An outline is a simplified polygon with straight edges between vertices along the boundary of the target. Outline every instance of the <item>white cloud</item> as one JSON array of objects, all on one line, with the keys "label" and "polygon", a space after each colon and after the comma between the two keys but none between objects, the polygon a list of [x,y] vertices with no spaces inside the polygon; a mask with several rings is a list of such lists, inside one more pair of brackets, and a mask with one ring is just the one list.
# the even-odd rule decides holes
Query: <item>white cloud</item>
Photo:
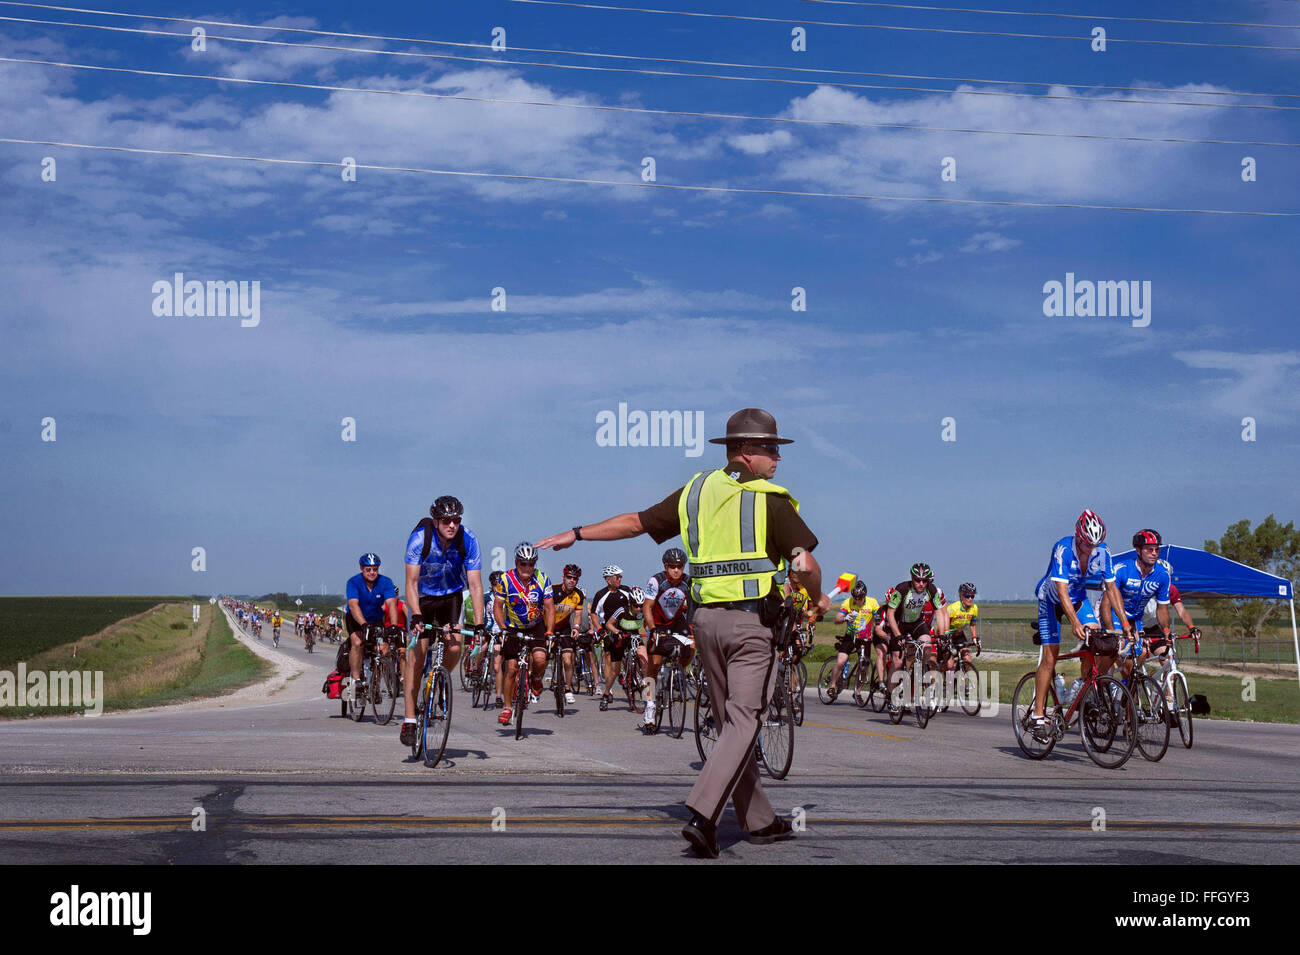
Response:
[{"label": "white cloud", "polygon": [[729,137],[727,141],[733,148],[750,155],[765,155],[775,149],[787,147],[795,141],[788,129],[778,129],[767,133],[736,135]]},{"label": "white cloud", "polygon": [[1022,244],[1021,240],[1011,238],[996,232],[981,232],[973,235],[964,243],[958,247],[958,251],[969,253],[996,252],[1006,251]]}]

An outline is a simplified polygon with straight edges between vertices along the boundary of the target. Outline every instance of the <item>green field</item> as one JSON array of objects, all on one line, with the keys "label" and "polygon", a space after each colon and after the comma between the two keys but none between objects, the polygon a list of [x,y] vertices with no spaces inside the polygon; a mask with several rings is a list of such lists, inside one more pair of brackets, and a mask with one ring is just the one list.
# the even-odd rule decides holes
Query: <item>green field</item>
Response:
[{"label": "green field", "polygon": [[[75,642],[63,642],[22,658],[28,673],[63,671],[103,672],[104,710],[136,708],[225,693],[265,678],[271,667],[233,638],[224,615],[204,602],[199,625],[194,626],[189,602],[157,604],[157,598],[148,598],[149,606],[141,615],[117,621],[93,636],[79,636]],[[50,707],[7,707],[0,710],[0,717],[21,717],[79,711]],[[63,602],[77,602],[112,598],[41,598],[46,608],[61,612]],[[41,630],[50,623],[33,614],[28,625]]]},{"label": "green field", "polygon": [[9,668],[21,660],[28,660],[47,649],[94,634],[116,621],[141,613],[163,602],[187,599],[173,596],[73,597],[44,596],[40,597],[0,597],[0,668]]}]

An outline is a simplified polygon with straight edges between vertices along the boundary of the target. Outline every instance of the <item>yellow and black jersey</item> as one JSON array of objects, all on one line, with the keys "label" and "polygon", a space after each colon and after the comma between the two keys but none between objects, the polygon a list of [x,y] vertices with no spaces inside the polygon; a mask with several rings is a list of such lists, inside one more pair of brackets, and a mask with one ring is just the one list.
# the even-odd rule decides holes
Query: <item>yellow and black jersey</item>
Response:
[{"label": "yellow and black jersey", "polygon": [[552,596],[555,612],[555,631],[571,629],[577,621],[579,616],[576,612],[586,603],[586,597],[582,589],[576,587],[566,594],[562,583],[552,584]]}]

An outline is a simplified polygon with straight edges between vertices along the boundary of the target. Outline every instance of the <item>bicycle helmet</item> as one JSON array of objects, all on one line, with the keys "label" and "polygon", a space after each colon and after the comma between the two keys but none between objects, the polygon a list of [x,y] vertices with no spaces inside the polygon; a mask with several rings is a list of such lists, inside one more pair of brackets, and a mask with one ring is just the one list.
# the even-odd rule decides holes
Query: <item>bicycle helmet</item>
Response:
[{"label": "bicycle helmet", "polygon": [[514,554],[516,561],[535,562],[537,558],[536,551],[530,543],[525,541],[518,544]]},{"label": "bicycle helmet", "polygon": [[1133,546],[1140,549],[1141,547],[1153,545],[1158,546],[1162,546],[1162,539],[1159,532],[1151,529],[1144,529],[1134,534],[1132,540]]},{"label": "bicycle helmet", "polygon": [[580,567],[575,564],[571,563],[564,566],[563,571],[563,576],[570,576],[580,580],[582,572]]},{"label": "bicycle helmet", "polygon": [[856,599],[860,599],[866,596],[868,592],[867,586],[863,580],[859,579],[854,585],[852,589],[852,597]]},{"label": "bicycle helmet", "polygon": [[605,579],[614,576],[623,576],[623,571],[621,567],[615,564],[605,565],[602,572]]},{"label": "bicycle helmet", "polygon": [[359,565],[362,567],[372,566],[379,567],[381,563],[380,558],[375,554],[371,552],[366,552],[359,559]]},{"label": "bicycle helmet", "polygon": [[631,597],[633,601],[638,607],[644,604],[646,598],[644,592],[639,586],[634,586],[631,590]]},{"label": "bicycle helmet", "polygon": [[1091,544],[1096,545],[1105,540],[1106,532],[1104,524],[1098,516],[1090,510],[1084,510],[1076,522],[1076,537]]},{"label": "bicycle helmet", "polygon": [[976,596],[976,588],[974,584],[969,582],[964,582],[959,587],[959,596],[964,596],[968,595],[972,597]]},{"label": "bicycle helmet", "polygon": [[437,498],[430,508],[430,516],[436,519],[463,516],[463,505],[456,497],[449,495],[444,495]]},{"label": "bicycle helmet", "polygon": [[662,561],[665,566],[679,564],[684,565],[686,562],[686,553],[680,548],[675,547],[667,550],[663,553]]},{"label": "bicycle helmet", "polygon": [[923,562],[919,562],[912,565],[910,573],[913,580],[923,580],[927,582],[933,581],[934,575],[932,570],[929,565]]}]

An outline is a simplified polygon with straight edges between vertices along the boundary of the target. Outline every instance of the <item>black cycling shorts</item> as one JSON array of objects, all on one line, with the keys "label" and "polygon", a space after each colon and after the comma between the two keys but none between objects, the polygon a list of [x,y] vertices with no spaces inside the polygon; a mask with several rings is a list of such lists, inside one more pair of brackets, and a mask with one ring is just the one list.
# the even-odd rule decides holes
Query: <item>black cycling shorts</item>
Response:
[{"label": "black cycling shorts", "polygon": [[[350,612],[345,619],[347,631],[349,635],[356,633],[360,633],[364,641],[365,635],[363,631],[368,627],[374,627],[376,634],[382,627],[382,618],[377,621],[369,621],[365,624],[358,624],[353,616]],[[370,642],[375,642],[373,637]],[[315,628],[319,630],[319,625]]]},{"label": "black cycling shorts", "polygon": [[419,598],[419,612],[425,624],[438,627],[449,626],[457,629],[460,625],[463,597],[461,592],[434,596],[421,594]]},{"label": "black cycling shorts", "polygon": [[501,651],[504,659],[516,659],[521,651],[524,638],[530,637],[534,639],[530,655],[538,649],[545,651],[547,647],[544,624],[540,623],[529,631],[507,630]]},{"label": "black cycling shorts", "polygon": [[681,658],[685,659],[694,649],[693,643],[686,643],[684,638],[689,639],[689,634],[675,631],[670,631],[657,639],[650,651],[652,655],[668,658],[672,654],[674,646],[681,646]]},{"label": "black cycling shorts", "polygon": [[604,651],[607,658],[621,663],[630,644],[628,637],[624,634],[610,634],[607,630],[604,636]]},{"label": "black cycling shorts", "polygon": [[859,638],[857,634],[846,633],[838,637],[835,644],[836,653],[850,654],[857,652],[865,652],[867,642],[865,638]]}]

